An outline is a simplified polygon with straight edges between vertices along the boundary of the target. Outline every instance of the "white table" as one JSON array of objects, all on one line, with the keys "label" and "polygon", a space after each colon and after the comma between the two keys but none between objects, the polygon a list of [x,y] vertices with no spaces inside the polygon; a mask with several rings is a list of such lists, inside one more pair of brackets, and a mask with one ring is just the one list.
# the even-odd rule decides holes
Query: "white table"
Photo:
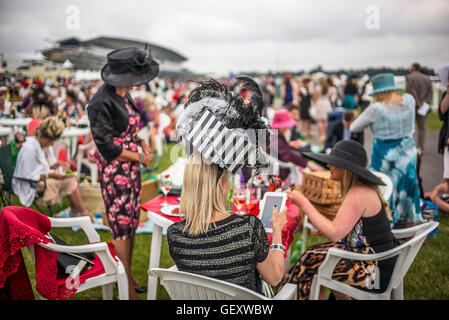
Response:
[{"label": "white table", "polygon": [[72,143],[71,145],[71,149],[69,154],[71,159],[72,158],[73,158],[76,152],[76,149],[78,141],[77,137],[83,136],[83,137],[88,135],[90,131],[90,128],[67,127],[66,127],[63,132],[62,137],[69,148],[70,146],[70,140],[71,138],[75,138]]},{"label": "white table", "polygon": [[13,128],[9,127],[0,127],[0,139],[2,140],[4,145],[8,144],[8,142],[12,139],[14,135],[14,131]]},{"label": "white table", "polygon": [[32,118],[21,118],[13,119],[4,118],[0,119],[0,126],[7,127],[13,127],[11,128],[18,127],[26,127],[32,120]]},{"label": "white table", "polygon": [[[174,222],[158,214],[151,211],[147,211],[147,215],[149,219],[153,222],[153,227],[151,245],[149,261],[149,269],[154,268],[158,268],[160,264],[161,249],[163,233],[163,228],[167,229]],[[148,277],[147,290],[147,300],[156,300],[157,295],[158,277],[149,275]]]}]

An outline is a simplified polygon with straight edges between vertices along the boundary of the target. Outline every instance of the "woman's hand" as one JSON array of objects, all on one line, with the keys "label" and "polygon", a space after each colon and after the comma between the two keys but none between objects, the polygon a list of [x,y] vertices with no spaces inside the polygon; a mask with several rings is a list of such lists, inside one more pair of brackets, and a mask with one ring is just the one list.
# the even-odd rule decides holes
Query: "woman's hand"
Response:
[{"label": "woman's hand", "polygon": [[59,179],[63,179],[67,176],[63,174],[58,172],[50,172],[49,174],[48,172],[48,177],[50,178]]},{"label": "woman's hand", "polygon": [[148,145],[144,140],[141,140],[141,144],[140,145],[144,154],[148,154],[151,155],[153,153],[151,149]]},{"label": "woman's hand", "polygon": [[294,190],[289,190],[291,189],[287,190],[286,189],[287,198],[289,201],[298,206],[300,206],[301,201],[304,196],[301,192]]},{"label": "woman's hand", "polygon": [[144,160],[142,164],[144,167],[148,167],[151,163],[153,159],[152,154],[150,153],[144,153]]},{"label": "woman's hand", "polygon": [[281,232],[284,227],[285,227],[287,220],[287,209],[286,205],[279,213],[277,208],[276,205],[273,209],[272,217],[271,219],[271,223],[273,228],[273,232],[277,231]]},{"label": "woman's hand", "polygon": [[326,171],[324,170],[326,169],[321,166],[311,161],[310,160],[307,164],[307,167],[311,169],[309,170],[316,171]]}]

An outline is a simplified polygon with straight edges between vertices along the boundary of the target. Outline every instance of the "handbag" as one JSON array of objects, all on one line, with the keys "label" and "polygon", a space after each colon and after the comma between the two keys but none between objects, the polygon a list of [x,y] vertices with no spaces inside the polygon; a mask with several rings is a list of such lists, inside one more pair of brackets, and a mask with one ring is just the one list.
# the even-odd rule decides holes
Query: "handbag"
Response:
[{"label": "handbag", "polygon": [[[56,273],[60,276],[66,277],[68,276],[73,277],[81,275],[89,269],[89,267],[95,264],[91,261],[95,259],[95,252],[81,253],[67,253],[59,252],[57,259],[57,266],[58,272]],[[64,241],[55,235],[48,232],[47,237],[54,243],[59,245],[68,246],[68,244]],[[79,271],[79,273],[75,275],[74,272]]]}]

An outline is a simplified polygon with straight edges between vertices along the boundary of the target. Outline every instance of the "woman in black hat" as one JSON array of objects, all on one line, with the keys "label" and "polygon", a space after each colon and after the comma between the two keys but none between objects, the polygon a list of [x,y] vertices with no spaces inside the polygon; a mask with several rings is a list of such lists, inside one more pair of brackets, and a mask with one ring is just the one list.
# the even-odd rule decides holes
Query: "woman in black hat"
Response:
[{"label": "woman in black hat", "polygon": [[[331,179],[340,181],[343,201],[333,222],[322,215],[304,195],[297,191],[287,191],[288,199],[301,208],[308,217],[311,223],[327,237],[332,242],[319,244],[311,247],[302,255],[290,270],[284,279],[283,283],[290,282],[298,284],[298,299],[308,299],[312,280],[326,256],[328,249],[334,247],[360,253],[369,254],[378,253],[392,249],[394,245],[394,238],[390,228],[391,215],[387,201],[383,198],[379,191],[378,185],[383,185],[382,181],[366,168],[367,158],[365,150],[358,142],[350,140],[344,140],[337,143],[329,154],[304,153],[304,155],[314,160],[327,163],[331,173]],[[395,263],[395,258],[378,262],[376,269],[376,262],[355,261],[344,259],[340,260],[334,271],[333,279],[373,292],[381,292],[385,290],[389,282]],[[380,277],[379,285],[372,287],[373,273],[375,277]],[[347,296],[334,292],[335,296],[340,299],[347,298]],[[320,290],[320,298],[324,300],[324,290]]]},{"label": "woman in black hat", "polygon": [[[130,299],[138,299],[136,292],[143,292],[145,288],[137,284],[131,273],[132,252],[134,246],[135,232],[139,223],[141,182],[140,173],[140,165],[149,166],[152,160],[152,153],[146,142],[138,138],[137,133],[140,120],[148,121],[134,103],[129,94],[133,87],[146,83],[156,77],[159,71],[159,67],[148,52],[135,48],[126,48],[113,51],[107,55],[108,62],[100,73],[105,83],[98,91],[92,99],[88,108],[88,113],[92,134],[99,152],[97,164],[99,172],[99,177],[108,221],[110,226],[116,253],[124,265],[128,277]],[[143,152],[138,152],[139,144]]]}]

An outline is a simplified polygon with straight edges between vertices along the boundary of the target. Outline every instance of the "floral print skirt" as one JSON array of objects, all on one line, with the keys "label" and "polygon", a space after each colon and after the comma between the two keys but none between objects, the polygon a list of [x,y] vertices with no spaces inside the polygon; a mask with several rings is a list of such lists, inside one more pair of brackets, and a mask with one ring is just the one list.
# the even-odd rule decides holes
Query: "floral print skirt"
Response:
[{"label": "floral print skirt", "polygon": [[114,240],[123,240],[128,239],[134,235],[139,223],[140,211],[140,201],[141,183],[140,168],[139,163],[133,162],[121,162],[114,160],[108,163],[98,152],[98,165],[102,194],[104,201],[107,218],[111,230],[112,236]]}]

